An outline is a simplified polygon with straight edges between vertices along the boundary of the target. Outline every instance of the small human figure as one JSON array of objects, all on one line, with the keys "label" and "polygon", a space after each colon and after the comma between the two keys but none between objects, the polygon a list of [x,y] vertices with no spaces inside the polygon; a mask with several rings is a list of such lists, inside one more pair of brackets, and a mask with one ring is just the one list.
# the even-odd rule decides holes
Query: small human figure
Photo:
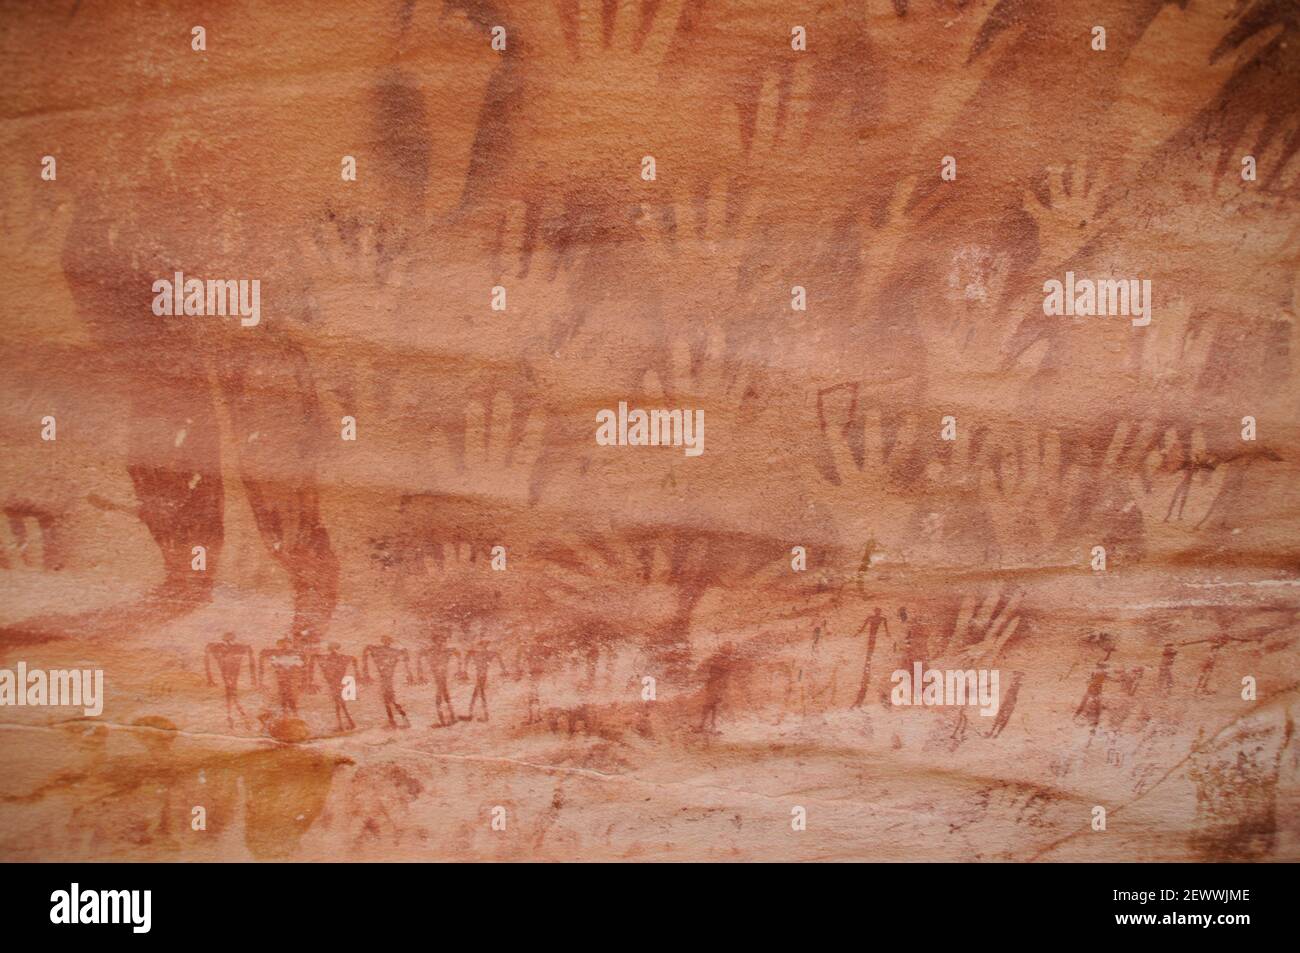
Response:
[{"label": "small human figure", "polygon": [[[457,649],[450,648],[446,636],[434,637],[430,645],[420,651],[417,655],[417,680],[424,681],[424,662],[427,660],[434,679],[436,691],[435,705],[439,726],[444,727],[455,722],[456,718],[448,686],[448,670],[453,657],[459,658],[461,654]],[[444,705],[446,712],[444,717]]]},{"label": "small human figure", "polygon": [[1094,733],[1099,723],[1101,715],[1101,696],[1107,677],[1107,663],[1104,659],[1097,662],[1088,683],[1084,696],[1076,710],[1074,717],[1076,721],[1082,719],[1088,724]]},{"label": "small human figure", "polygon": [[1115,650],[1114,638],[1107,632],[1097,632],[1084,639],[1085,644],[1099,648],[1103,654],[1096,663],[1083,697],[1074,714],[1074,719],[1085,723],[1090,727],[1088,746],[1097,732],[1102,714],[1102,694],[1107,682],[1111,677],[1108,671],[1108,660]]},{"label": "small human figure", "polygon": [[1001,701],[991,729],[985,737],[996,738],[1002,733],[1010,719],[1014,709],[1023,677],[1023,673],[1018,671],[1013,674],[1012,682],[1005,696]]},{"label": "small human figure", "polygon": [[280,638],[274,648],[264,649],[259,656],[259,680],[265,683],[265,667],[268,661],[274,671],[282,717],[289,714],[298,715],[298,699],[301,686],[305,676],[306,666],[302,653],[294,647],[288,638]]},{"label": "small human figure", "polygon": [[900,627],[902,632],[901,640],[903,668],[910,671],[914,662],[919,661],[926,662],[928,655],[928,639],[925,630],[909,617],[905,608],[900,607],[899,612]]},{"label": "small human figure", "polygon": [[393,647],[392,636],[386,635],[381,638],[381,645],[369,645],[365,647],[362,657],[362,678],[364,682],[370,682],[369,661],[373,659],[380,678],[381,691],[390,729],[398,727],[394,717],[395,710],[405,722],[401,727],[410,728],[410,719],[396,698],[393,680],[399,662],[405,666],[408,684],[414,684],[409,664],[409,654],[406,649]]},{"label": "small human figure", "polygon": [[211,671],[211,658],[215,656],[224,686],[228,725],[233,729],[232,705],[239,713],[246,723],[250,720],[239,702],[237,690],[243,659],[247,656],[249,664],[250,678],[256,688],[258,682],[256,664],[252,648],[246,644],[236,643],[234,632],[225,632],[221,641],[209,643],[206,647],[204,656],[205,674],[209,685],[215,685]]},{"label": "small human figure", "polygon": [[966,739],[970,724],[967,707],[959,707],[957,711],[953,730],[949,736],[949,751],[955,751]]},{"label": "small human figure", "polygon": [[1211,679],[1220,654],[1231,639],[1227,634],[1221,634],[1212,638],[1210,651],[1200,670],[1197,686],[1197,692],[1201,694],[1209,694]]},{"label": "small human figure", "polygon": [[[350,666],[357,674],[356,658],[341,653],[339,642],[330,642],[327,652],[312,655],[308,666],[307,681],[311,685],[315,668],[319,667],[322,673],[326,689],[332,694],[338,731],[353,730],[356,726],[348,711],[342,690],[343,681]],[[343,724],[346,719],[346,730]]]},{"label": "small human figure", "polygon": [[855,634],[855,638],[861,635],[864,629],[868,630],[868,644],[863,669],[862,679],[859,691],[851,707],[856,708],[861,707],[869,688],[872,657],[875,649],[878,630],[883,624],[885,635],[889,635],[889,628],[887,619],[879,607],[875,607],[873,614],[867,617],[863,624]]},{"label": "small human figure", "polygon": [[482,721],[488,721],[487,692],[487,681],[492,661],[495,660],[499,665],[503,676],[508,675],[508,670],[500,654],[490,647],[487,639],[479,639],[465,655],[467,663],[474,667],[474,687],[466,720],[473,720],[475,702],[481,699],[483,712]]},{"label": "small human figure", "polygon": [[1161,689],[1171,689],[1173,685],[1173,665],[1178,651],[1173,642],[1165,644],[1162,655],[1158,676],[1158,684]]},{"label": "small human figure", "polygon": [[1212,456],[1198,451],[1187,456],[1175,469],[1183,474],[1170,501],[1165,519],[1167,523],[1174,515],[1177,508],[1177,519],[1181,520],[1194,478],[1199,473],[1203,473],[1208,480],[1221,463]]},{"label": "small human figure", "polygon": [[523,649],[522,666],[528,681],[526,724],[533,724],[541,720],[540,684],[546,673],[547,654],[541,640],[534,640]]},{"label": "small human figure", "polygon": [[701,667],[705,678],[704,699],[700,730],[717,734],[717,714],[727,695],[731,680],[741,659],[734,642],[726,641],[720,650],[709,657]]},{"label": "small human figure", "polygon": [[579,692],[586,693],[591,690],[595,682],[601,650],[601,643],[593,638],[586,645],[582,651],[584,668],[584,675],[578,685]]}]

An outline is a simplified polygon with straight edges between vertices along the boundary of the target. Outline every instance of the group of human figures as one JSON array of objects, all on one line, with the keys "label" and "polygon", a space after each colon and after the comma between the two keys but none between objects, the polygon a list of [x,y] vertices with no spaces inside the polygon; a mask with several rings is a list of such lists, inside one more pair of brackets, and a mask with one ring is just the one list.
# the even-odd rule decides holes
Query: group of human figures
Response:
[{"label": "group of human figures", "polygon": [[[265,685],[268,666],[273,676],[280,718],[299,717],[300,696],[321,691],[314,678],[319,670],[326,690],[331,694],[339,732],[357,728],[347,704],[357,699],[356,683],[371,684],[371,665],[377,673],[388,728],[410,728],[411,720],[397,697],[395,680],[399,667],[405,671],[407,685],[426,683],[426,664],[435,684],[435,705],[439,726],[445,727],[459,720],[473,720],[476,708],[481,709],[480,721],[488,720],[488,674],[494,661],[506,675],[505,662],[484,638],[463,651],[448,645],[446,638],[436,638],[416,653],[416,674],[411,674],[411,652],[395,644],[391,636],[383,636],[378,644],[366,644],[359,658],[343,653],[338,642],[330,642],[323,651],[306,640],[297,643],[285,637],[255,655],[251,646],[237,641],[234,632],[226,632],[220,641],[208,644],[205,650],[205,672],[209,684],[214,685],[211,663],[215,658],[224,688],[228,724],[233,728],[236,711],[246,722],[250,720],[238,697],[244,659],[248,661],[249,677],[254,687]],[[458,678],[467,681],[472,667],[474,684],[467,715],[457,718],[449,686],[449,670],[454,659],[458,662]]]},{"label": "group of human figures", "polygon": [[[1105,695],[1115,700],[1116,714],[1111,718],[1122,720],[1143,683],[1144,667],[1116,667],[1110,660],[1116,649],[1116,641],[1110,633],[1100,631],[1085,638],[1081,646],[1097,653],[1082,699],[1074,711],[1074,720],[1089,727],[1089,741],[1102,728]],[[879,633],[890,639],[898,670],[910,671],[916,661],[929,666],[931,657],[941,657],[945,647],[930,640],[925,628],[910,620],[906,608],[899,608],[900,637],[891,636],[888,617],[877,606],[854,634],[859,637],[866,633],[867,641],[861,681],[852,709],[860,709],[866,701],[873,681],[872,668]],[[1195,692],[1202,695],[1212,693],[1214,673],[1224,651],[1230,643],[1249,641],[1222,633],[1212,637],[1164,645],[1156,682],[1156,693],[1166,695],[1173,691],[1176,683],[1174,668],[1181,647],[1209,643],[1210,649],[1200,666]],[[1014,708],[1024,673],[1015,672],[988,736],[996,737],[1006,725]],[[887,685],[880,691],[880,701],[886,708],[891,704]],[[959,727],[965,731],[964,712]]]},{"label": "group of human figures", "polygon": [[[851,708],[860,708],[866,699],[870,687],[872,662],[876,647],[878,634],[882,628],[885,635],[893,640],[894,650],[898,657],[898,667],[910,672],[914,661],[927,661],[927,636],[924,629],[914,624],[910,624],[906,608],[901,607],[898,611],[901,638],[895,640],[890,633],[888,619],[879,607],[875,607],[873,613],[867,617],[854,636],[858,636],[867,631],[867,646],[861,683],[856,697]],[[882,703],[888,704],[888,689],[882,691]]]},{"label": "group of human figures", "polygon": [[[860,687],[850,708],[860,710],[866,701],[872,684],[872,667],[878,636],[882,632],[890,641],[896,670],[911,672],[916,662],[929,667],[932,659],[942,657],[952,646],[952,641],[940,635],[932,638],[927,626],[910,617],[906,608],[898,608],[899,633],[895,637],[890,631],[888,617],[876,606],[873,612],[867,616],[855,634],[855,639],[866,633],[867,643]],[[1002,733],[1014,711],[1024,673],[1014,672],[992,724],[985,737],[996,738]],[[969,724],[967,710],[963,707],[958,712],[950,740],[960,744],[967,735]],[[892,705],[889,683],[885,681],[879,695],[880,704],[888,709]]]}]

